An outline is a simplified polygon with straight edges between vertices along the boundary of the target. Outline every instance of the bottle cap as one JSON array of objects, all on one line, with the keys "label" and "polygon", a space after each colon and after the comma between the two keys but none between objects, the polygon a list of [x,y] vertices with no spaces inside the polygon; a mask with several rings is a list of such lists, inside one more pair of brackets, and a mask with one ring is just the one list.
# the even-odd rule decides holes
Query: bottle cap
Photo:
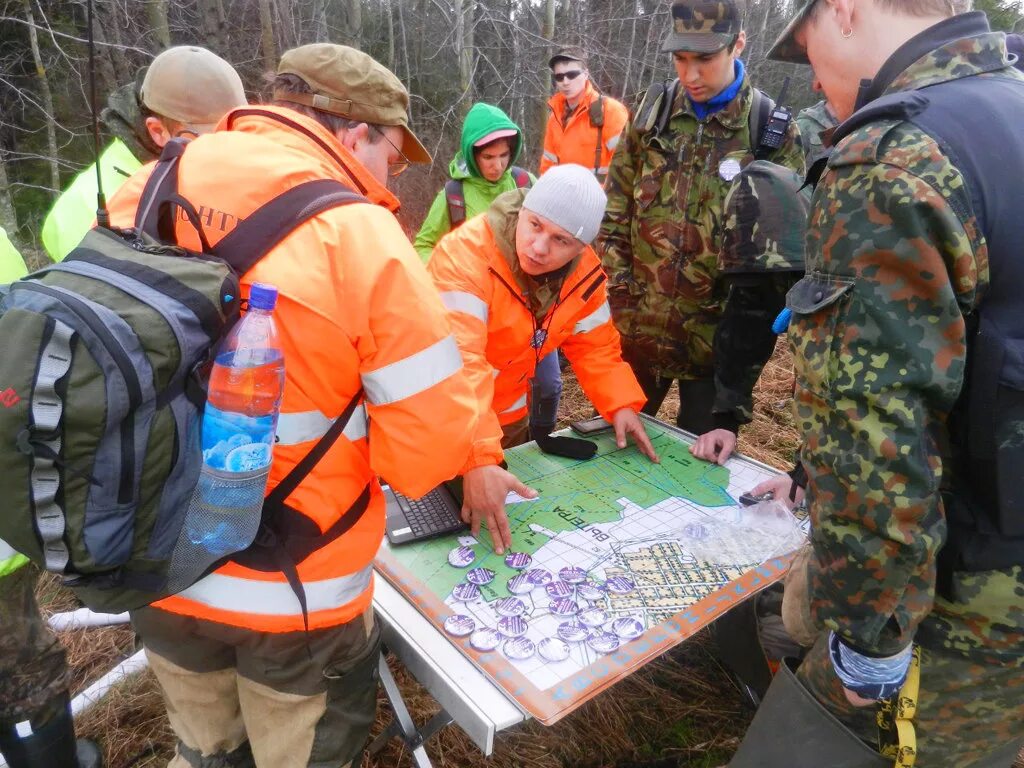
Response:
[{"label": "bottle cap", "polygon": [[271,311],[275,308],[278,295],[276,287],[268,284],[256,283],[251,286],[249,301],[249,308]]}]

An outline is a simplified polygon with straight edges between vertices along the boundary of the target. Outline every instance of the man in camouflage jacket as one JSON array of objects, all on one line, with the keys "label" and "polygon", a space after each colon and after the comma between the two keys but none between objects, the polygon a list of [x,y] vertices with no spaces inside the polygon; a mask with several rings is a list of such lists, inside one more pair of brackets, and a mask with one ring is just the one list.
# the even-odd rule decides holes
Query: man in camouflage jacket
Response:
[{"label": "man in camouflage jacket", "polygon": [[[1019,254],[1020,238],[1000,238],[1013,216],[978,219],[976,203],[983,200],[990,215],[999,200],[1019,200],[1020,169],[1024,169],[1024,137],[1013,128],[1024,123],[1024,78],[1013,68],[1002,33],[991,33],[983,13],[952,16],[945,0],[916,2],[912,13],[893,0],[810,0],[771,50],[776,59],[809,62],[843,125],[815,191],[807,238],[807,274],[787,297],[795,318],[789,330],[797,377],[795,413],[804,441],[801,458],[809,480],[807,495],[813,526],[803,613],[824,632],[797,672],[797,681],[849,730],[890,757],[893,735],[875,722],[880,701],[914,693],[903,686],[916,645],[920,662],[915,715],[917,763],[926,766],[1009,766],[1024,739],[1024,537],[994,527],[991,508],[972,521],[963,511],[992,489],[976,483],[955,425],[974,388],[996,386],[991,376],[966,378],[969,348],[978,356],[984,338],[967,332],[1007,288],[989,280],[989,259],[1023,284],[1009,287],[1011,296],[1024,293],[1024,272],[1010,264]],[[900,92],[907,109],[942,101],[943,89],[962,100],[962,113],[1000,111],[987,132],[957,134],[957,119],[944,122],[960,146],[983,157],[996,144],[1005,174],[965,175],[959,170],[980,162],[950,151],[916,123],[921,112],[893,111],[892,102]],[[1018,404],[1002,424],[998,459],[1020,460],[1024,418],[1019,380],[992,405]],[[776,765],[764,759],[770,741],[758,724],[769,722],[780,703],[770,691],[732,765]],[[1001,479],[1019,489],[1021,466]],[[1006,98],[981,101],[997,87]],[[818,750],[813,764],[832,764]],[[786,757],[785,765],[811,765]]]},{"label": "man in camouflage jacket", "polygon": [[[598,246],[609,281],[609,296],[614,320],[623,340],[623,357],[631,364],[649,399],[645,412],[656,413],[673,381],[679,379],[681,404],[677,424],[700,435],[715,426],[710,412],[714,396],[712,341],[724,302],[714,291],[723,231],[723,200],[736,174],[753,160],[758,138],[750,136],[749,121],[754,92],[739,57],[745,47],[742,0],[676,0],[672,6],[673,28],[662,48],[672,53],[679,81],[665,126],[657,125],[657,110],[646,98],[635,121],[626,128],[611,164],[607,184],[608,206]],[[767,159],[801,172],[804,165],[797,125],[791,122],[781,147]]]},{"label": "man in camouflage jacket", "polygon": [[804,147],[807,167],[810,167],[818,159],[824,156],[827,151],[825,146],[823,133],[837,125],[837,119],[825,99],[800,111],[795,118],[800,131],[801,139]]}]

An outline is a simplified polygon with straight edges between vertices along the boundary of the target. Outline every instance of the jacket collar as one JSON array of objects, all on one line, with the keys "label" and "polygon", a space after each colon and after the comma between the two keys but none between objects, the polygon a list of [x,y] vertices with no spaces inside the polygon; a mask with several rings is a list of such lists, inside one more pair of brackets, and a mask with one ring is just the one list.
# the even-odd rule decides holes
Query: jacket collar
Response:
[{"label": "jacket collar", "polygon": [[708,123],[714,121],[719,123],[728,130],[736,131],[746,127],[753,98],[753,93],[749,77],[744,77],[737,94],[725,107],[701,120],[697,115],[684,88],[679,84],[673,106],[672,118],[682,115],[688,116],[698,122]]},{"label": "jacket collar", "polygon": [[[574,111],[574,115],[582,110],[586,111],[595,100],[599,97],[600,93],[588,78],[584,90]],[[557,118],[561,118],[567,102],[565,97],[561,92],[557,92],[549,99],[548,103],[550,108]]]}]

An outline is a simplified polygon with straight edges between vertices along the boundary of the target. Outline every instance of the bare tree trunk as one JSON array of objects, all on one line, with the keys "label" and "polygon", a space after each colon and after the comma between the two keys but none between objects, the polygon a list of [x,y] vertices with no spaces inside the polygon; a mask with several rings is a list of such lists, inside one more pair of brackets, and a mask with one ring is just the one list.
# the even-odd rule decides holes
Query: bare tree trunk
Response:
[{"label": "bare tree trunk", "polygon": [[472,78],[474,67],[474,35],[475,31],[474,16],[476,0],[456,0],[455,8],[456,14],[456,29],[455,40],[458,47],[460,95],[459,112],[462,119],[466,117],[473,100],[473,87]]},{"label": "bare tree trunk", "polygon": [[313,37],[312,42],[328,42],[327,17],[327,0],[313,0],[312,7]]},{"label": "bare tree trunk", "polygon": [[16,213],[13,203],[6,167],[6,160],[3,153],[0,153],[0,225],[4,230],[13,244],[19,251],[23,251],[23,244],[20,237]]},{"label": "bare tree trunk", "polygon": [[361,49],[362,31],[362,9],[361,0],[347,0],[345,7],[345,33],[346,43],[354,48]]},{"label": "bare tree trunk", "polygon": [[39,46],[35,20],[30,0],[21,0],[28,24],[29,38],[37,76],[39,80],[41,96],[45,113],[45,122],[48,152],[49,153],[50,183],[55,198],[60,192],[60,181],[55,126],[55,115],[54,104],[46,70],[43,63]]},{"label": "bare tree trunk", "polygon": [[387,55],[387,66],[393,73],[395,70],[395,34],[393,10],[391,0],[384,0],[384,10],[387,21],[387,40],[388,44]]},{"label": "bare tree trunk", "polygon": [[171,41],[167,10],[167,0],[148,0],[146,3],[146,11],[150,29],[153,31],[157,45],[161,51],[170,47]]},{"label": "bare tree trunk", "polygon": [[273,15],[271,5],[271,0],[259,0],[259,11],[261,30],[261,47],[265,72],[276,72],[277,62],[277,57],[273,26]]},{"label": "bare tree trunk", "polygon": [[[553,43],[556,26],[556,13],[558,6],[558,0],[546,0],[543,19],[542,36],[548,43],[538,64],[538,72],[543,90],[537,106],[536,118],[540,133],[542,143],[550,110],[547,103],[547,98],[550,92],[545,86],[551,82],[551,74],[547,61],[555,53]],[[566,2],[567,7],[571,4]],[[543,149],[539,145],[538,149]]]},{"label": "bare tree trunk", "polygon": [[207,48],[220,55],[224,55],[226,51],[226,43],[225,39],[226,21],[222,3],[218,0],[199,0],[199,8],[201,16],[201,26]]}]

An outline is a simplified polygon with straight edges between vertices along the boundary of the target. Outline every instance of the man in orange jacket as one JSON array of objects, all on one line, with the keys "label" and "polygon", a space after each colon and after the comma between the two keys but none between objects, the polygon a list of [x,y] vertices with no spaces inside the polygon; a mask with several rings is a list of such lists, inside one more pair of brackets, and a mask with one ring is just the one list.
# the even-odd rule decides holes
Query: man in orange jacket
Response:
[{"label": "man in orange jacket", "polygon": [[[161,687],[179,743],[171,768],[220,765],[295,768],[356,765],[375,712],[379,635],[372,612],[372,563],[384,533],[384,504],[378,474],[406,495],[418,497],[463,468],[476,431],[477,407],[446,312],[419,259],[392,213],[398,203],[385,184],[411,162],[428,162],[430,157],[407,125],[408,92],[391,72],[363,53],[338,45],[314,44],[287,51],[280,62],[271,105],[233,109],[215,131],[191,141],[178,163],[178,192],[196,208],[206,237],[213,246],[243,219],[286,190],[315,179],[336,179],[369,200],[331,209],[300,225],[243,277],[244,292],[254,282],[272,283],[280,293],[275,315],[286,362],[286,379],[268,492],[307,454],[358,392],[364,393],[343,434],[291,496],[282,534],[292,545],[315,541],[295,560],[306,603],[304,609],[280,569],[242,554],[182,592],[133,613],[132,618]],[[111,203],[113,224],[130,226],[150,167],[129,180]],[[197,233],[179,216],[176,237],[183,246],[198,249]],[[347,529],[340,521],[361,503],[366,511]]]},{"label": "man in orange jacket", "polygon": [[548,102],[551,113],[548,117],[539,174],[543,174],[553,166],[564,164],[577,164],[591,169],[601,183],[605,180],[613,153],[618,144],[620,135],[629,118],[628,109],[620,102],[599,92],[590,80],[585,57],[581,49],[573,47],[560,50],[549,61],[556,92]]},{"label": "man in orange jacket", "polygon": [[[485,520],[498,554],[513,543],[504,506],[509,490],[530,498],[536,495],[502,467],[503,449],[525,442],[527,433],[527,390],[539,360],[559,346],[565,351],[584,390],[602,416],[612,422],[619,447],[625,448],[628,434],[651,461],[659,460],[637,414],[646,400],[630,368],[621,358],[619,336],[612,322],[604,288],[605,275],[589,243],[596,237],[604,211],[605,195],[595,177],[580,165],[565,165],[547,172],[529,191],[517,190],[500,195],[487,210],[444,237],[436,246],[428,268],[450,314],[468,375],[476,392],[481,416],[468,462],[464,465],[464,519],[471,523],[474,536]],[[594,445],[568,438],[548,438],[578,444],[593,454]]]}]

